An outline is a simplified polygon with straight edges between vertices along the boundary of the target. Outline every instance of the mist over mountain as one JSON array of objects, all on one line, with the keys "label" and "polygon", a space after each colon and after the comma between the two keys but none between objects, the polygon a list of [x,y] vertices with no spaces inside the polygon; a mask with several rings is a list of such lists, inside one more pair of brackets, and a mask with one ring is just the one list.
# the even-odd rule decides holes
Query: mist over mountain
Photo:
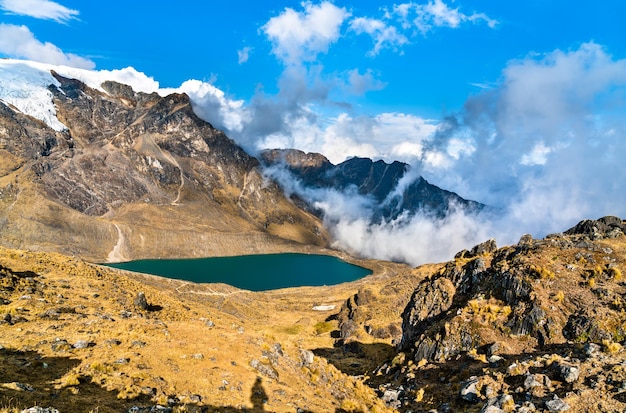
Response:
[{"label": "mist over mountain", "polygon": [[[81,241],[75,250],[114,260],[157,254],[158,246],[146,247],[146,228],[160,226],[165,231],[169,223],[177,232],[187,221],[208,226],[205,230],[219,233],[221,238],[230,233],[260,232],[299,242],[323,245],[326,238],[320,224],[313,221],[310,212],[322,219],[336,246],[359,256],[415,263],[442,259],[475,240],[475,231],[469,236],[457,231],[448,241],[431,243],[435,233],[450,235],[445,229],[456,216],[475,217],[484,212],[484,206],[432,185],[404,163],[356,158],[334,165],[322,155],[313,155],[294,150],[263,152],[263,166],[223,133],[196,116],[207,114],[209,107],[193,103],[187,95],[157,88],[158,93],[135,92],[132,87],[109,79],[125,80],[142,90],[151,91],[156,85],[134,71],[98,72],[18,61],[5,61],[0,67],[0,82],[4,125],[4,174],[10,200],[15,201],[28,183],[34,197],[61,205],[64,212],[52,217],[40,208],[36,219],[26,214],[4,226],[5,239],[16,231],[25,232],[16,246],[30,246],[36,242],[48,245],[68,231]],[[423,243],[407,242],[406,247],[389,250],[388,237],[409,237]],[[110,242],[108,255],[102,251],[94,252],[85,238],[106,238],[106,243],[98,243],[98,250]],[[174,221],[153,219],[177,210]],[[228,253],[252,247],[253,237]],[[36,231],[20,229],[34,221],[41,224]],[[99,228],[85,231],[81,219]],[[138,232],[136,214],[141,214],[142,231]],[[191,255],[213,250],[205,245]],[[178,243],[174,242],[171,251],[157,255],[172,255]],[[71,221],[59,232],[59,221]],[[284,198],[283,192],[294,200],[295,206]],[[106,217],[94,222],[87,217]],[[284,160],[289,164],[288,171],[282,167]]]},{"label": "mist over mountain", "polygon": [[[130,85],[135,92],[154,93],[162,98],[172,93],[186,93],[194,115],[221,128],[250,154],[255,155],[269,143],[292,144],[298,149],[320,149],[328,161],[304,169],[297,180],[276,165],[258,170],[266,179],[279,181],[288,195],[298,194],[303,206],[321,216],[337,247],[343,248],[361,256],[402,261],[416,264],[448,259],[459,250],[495,237],[501,243],[514,243],[525,232],[543,236],[574,224],[584,216],[624,215],[624,192],[618,188],[626,173],[618,155],[623,147],[624,122],[618,115],[623,103],[618,96],[624,81],[620,75],[624,62],[613,59],[599,46],[590,42],[571,52],[556,52],[541,59],[535,58],[514,62],[503,72],[503,81],[470,98],[461,112],[450,114],[438,124],[418,125],[411,119],[389,116],[367,119],[342,116],[324,130],[301,119],[290,124],[301,128],[290,132],[294,140],[272,139],[252,132],[248,127],[262,121],[260,112],[251,110],[244,102],[231,100],[223,92],[206,82],[187,81],[177,89],[161,89],[155,80],[131,68],[114,71],[93,71],[5,59],[0,66],[0,89],[3,101],[20,112],[34,116],[60,134],[68,127],[60,121],[49,85],[57,82],[50,74],[51,70],[67,78],[79,80],[94,90],[105,93],[101,85],[108,80]],[[340,136],[348,138],[350,142],[370,136],[372,159],[384,159],[387,165],[356,158],[345,162],[333,149],[352,147],[357,155],[363,146],[350,144]],[[433,208],[423,196],[411,197],[423,190],[429,192],[431,183],[460,195],[439,197],[439,207]],[[416,142],[400,141],[419,128],[424,134]],[[587,79],[589,87],[584,93],[575,92],[578,79]],[[332,178],[326,175],[330,160],[340,167]],[[467,208],[466,199],[471,199],[490,208]],[[358,183],[353,178],[361,173],[369,174],[369,168],[373,175]],[[555,73],[575,73],[574,77],[560,79]],[[305,128],[312,139],[299,140]],[[598,80],[598,73],[612,74],[603,80]],[[598,107],[607,109],[603,115],[595,115]],[[541,99],[548,99],[553,105],[539,104]],[[277,113],[273,112],[263,119],[268,122]],[[406,163],[392,162],[394,155]],[[305,180],[319,182],[313,187]]]}]

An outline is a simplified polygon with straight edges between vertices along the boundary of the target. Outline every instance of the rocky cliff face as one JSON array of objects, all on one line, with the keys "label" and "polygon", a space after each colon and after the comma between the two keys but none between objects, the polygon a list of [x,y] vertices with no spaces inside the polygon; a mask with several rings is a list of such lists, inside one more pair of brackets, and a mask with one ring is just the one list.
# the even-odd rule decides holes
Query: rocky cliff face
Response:
[{"label": "rocky cliff face", "polygon": [[[443,265],[417,284],[401,315],[402,328],[395,337],[396,351],[393,357],[372,370],[370,384],[389,405],[401,411],[424,411],[432,408],[438,411],[524,412],[545,411],[623,411],[625,406],[624,389],[626,378],[623,367],[626,326],[623,297],[626,291],[622,272],[626,263],[626,222],[616,217],[605,217],[597,220],[586,220],[562,234],[554,234],[538,241],[525,234],[516,245],[498,248],[493,240],[458,253],[455,259]],[[346,302],[339,316],[344,348],[348,349],[363,341],[364,333],[375,334],[367,327],[378,323],[385,305],[376,306],[376,290],[365,295],[362,291]],[[362,307],[366,308],[367,318],[360,317]]]},{"label": "rocky cliff face", "polygon": [[398,161],[389,164],[381,160],[375,161],[365,158],[351,158],[335,166],[323,156],[290,149],[291,150],[269,150],[262,153],[261,160],[268,165],[282,165],[307,188],[330,188],[343,191],[354,187],[360,195],[370,196],[377,205],[373,219],[378,222],[382,219],[392,220],[403,214],[413,215],[417,213],[422,213],[439,219],[448,214],[451,208],[460,208],[468,212],[477,212],[483,209],[484,205],[474,201],[466,200],[452,192],[444,190],[427,182],[424,178],[418,177],[401,190],[397,192],[398,184],[409,169],[409,165]]},{"label": "rocky cliff face", "polygon": [[188,97],[178,93],[163,98],[155,94],[135,93],[130,86],[108,81],[101,85],[105,92],[95,90],[76,80],[53,74],[60,86],[49,85],[59,119],[68,129],[57,133],[44,124],[0,102],[0,186],[4,221],[0,229],[2,244],[17,247],[54,249],[97,259],[129,259],[144,256],[187,256],[229,254],[290,249],[288,240],[324,246],[327,237],[321,225],[313,216],[302,211],[285,198],[277,185],[264,179],[259,170],[259,163],[220,131],[200,119],[193,113]]}]

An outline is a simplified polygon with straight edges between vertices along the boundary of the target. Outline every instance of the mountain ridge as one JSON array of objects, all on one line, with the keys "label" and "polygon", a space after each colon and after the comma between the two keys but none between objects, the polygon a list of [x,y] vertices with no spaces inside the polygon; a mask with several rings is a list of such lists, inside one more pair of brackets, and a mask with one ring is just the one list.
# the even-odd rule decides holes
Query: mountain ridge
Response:
[{"label": "mountain ridge", "polygon": [[[372,220],[376,222],[384,221],[392,221],[403,215],[411,216],[418,214],[430,216],[434,219],[442,219],[456,208],[473,215],[484,210],[486,206],[478,202],[465,199],[453,192],[442,189],[428,182],[421,176],[410,177],[410,165],[396,160],[389,164],[382,160],[354,157],[335,165],[321,154],[309,153],[294,149],[274,149],[263,151],[260,156],[261,161],[270,167],[283,165],[295,178],[302,182],[304,189],[331,189],[344,192],[354,188],[359,195],[372,198],[374,204]],[[303,204],[308,203],[301,194],[297,194]],[[309,210],[316,211],[312,206],[307,205]]]},{"label": "mountain ridge", "polygon": [[327,237],[321,223],[286,200],[279,186],[265,180],[259,170],[257,161],[222,133],[196,116],[186,95],[173,93],[164,98],[155,93],[135,92],[128,86],[113,82],[103,82],[101,91],[53,72],[54,83],[49,84],[49,92],[54,100],[56,116],[68,129],[58,131],[0,102],[0,139],[3,156],[0,169],[5,174],[0,179],[4,201],[0,205],[5,219],[0,230],[0,238],[5,245],[24,248],[56,250],[97,260],[167,256],[208,256],[262,252],[295,251],[327,245]]}]

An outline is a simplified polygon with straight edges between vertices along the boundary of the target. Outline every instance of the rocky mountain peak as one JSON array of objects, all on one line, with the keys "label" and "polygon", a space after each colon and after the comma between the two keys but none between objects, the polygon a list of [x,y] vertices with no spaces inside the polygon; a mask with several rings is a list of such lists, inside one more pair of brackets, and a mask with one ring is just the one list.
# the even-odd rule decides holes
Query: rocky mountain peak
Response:
[{"label": "rocky mountain peak", "polygon": [[[285,198],[280,188],[262,176],[258,160],[247,153],[221,131],[196,116],[187,95],[174,93],[163,97],[155,93],[135,92],[130,86],[112,81],[104,81],[97,90],[80,81],[51,71],[53,82],[47,87],[54,104],[56,118],[67,129],[55,131],[42,122],[0,103],[0,137],[5,154],[0,166],[5,182],[18,177],[21,189],[27,185],[35,197],[43,197],[40,201],[59,205],[63,213],[38,219],[44,226],[36,233],[30,232],[20,239],[20,246],[30,246],[29,236],[39,245],[51,231],[43,230],[49,226],[59,227],[59,223],[77,213],[82,217],[104,218],[110,222],[90,221],[90,226],[109,226],[109,230],[100,229],[95,233],[76,228],[78,239],[100,237],[103,230],[110,233],[111,249],[125,232],[121,228],[130,228],[138,223],[136,217],[126,223],[125,213],[144,210],[143,223],[151,225],[150,215],[161,216],[165,210],[175,206],[176,212],[158,226],[168,221],[173,232],[198,225],[197,237],[205,232],[222,234],[251,233],[282,236],[287,239],[316,244],[326,243],[323,227],[315,218],[302,211]],[[125,242],[146,242],[131,236],[124,236]],[[133,256],[132,246],[126,245],[125,257]],[[207,248],[198,243],[197,250],[207,256]],[[92,248],[89,241],[77,248]],[[155,248],[160,243],[152,239]],[[29,208],[28,204],[19,207]]]},{"label": "rocky mountain peak", "polygon": [[[402,188],[398,186],[410,169],[408,164],[397,161],[388,164],[382,160],[354,157],[335,165],[319,154],[314,154],[293,150],[272,150],[261,153],[261,160],[265,165],[283,167],[306,188],[323,188],[344,191],[355,189],[358,194],[372,198],[376,204],[373,221],[392,220],[403,214],[413,215],[420,213],[439,218],[446,216],[453,205],[472,213],[482,210],[485,206],[477,202],[466,200],[452,192],[444,190],[426,181],[423,177],[419,176]],[[306,204],[306,196],[301,196],[299,202]],[[308,210],[315,210],[309,205]]]}]

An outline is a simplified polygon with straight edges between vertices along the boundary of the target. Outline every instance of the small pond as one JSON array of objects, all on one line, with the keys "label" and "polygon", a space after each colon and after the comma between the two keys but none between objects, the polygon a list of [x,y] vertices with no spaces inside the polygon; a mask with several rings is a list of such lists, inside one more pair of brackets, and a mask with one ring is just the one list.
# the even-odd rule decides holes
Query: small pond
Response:
[{"label": "small pond", "polygon": [[282,254],[272,254],[192,259],[156,259],[140,260],[121,263],[109,263],[105,265],[115,268],[161,276],[169,278],[191,281],[197,283],[225,283],[240,288],[255,291],[260,291],[290,287],[332,285],[356,280],[370,274],[370,270],[346,262],[332,256],[289,253]]}]

